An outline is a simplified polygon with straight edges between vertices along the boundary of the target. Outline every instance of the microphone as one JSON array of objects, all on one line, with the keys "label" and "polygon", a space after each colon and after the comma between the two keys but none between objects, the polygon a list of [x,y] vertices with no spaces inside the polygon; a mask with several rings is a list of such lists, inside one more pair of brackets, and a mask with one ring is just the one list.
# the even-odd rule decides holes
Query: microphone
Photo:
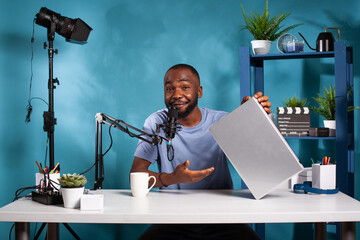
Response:
[{"label": "microphone", "polygon": [[168,160],[171,161],[173,160],[174,156],[174,150],[172,144],[172,140],[175,136],[177,130],[177,126],[178,122],[177,123],[178,115],[178,111],[176,107],[170,106],[168,109],[168,115],[167,120],[165,126],[165,134],[167,141],[167,150]]}]

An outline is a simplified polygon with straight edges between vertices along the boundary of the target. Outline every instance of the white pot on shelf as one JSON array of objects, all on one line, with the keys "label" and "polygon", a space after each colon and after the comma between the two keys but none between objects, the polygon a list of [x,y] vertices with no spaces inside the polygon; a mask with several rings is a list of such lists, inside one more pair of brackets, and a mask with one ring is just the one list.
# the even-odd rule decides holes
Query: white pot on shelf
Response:
[{"label": "white pot on shelf", "polygon": [[331,129],[336,129],[336,120],[323,120],[324,124],[324,127]]},{"label": "white pot on shelf", "polygon": [[329,135],[330,137],[334,137],[336,132],[336,120],[323,120],[324,124],[325,129],[326,128],[329,128]]},{"label": "white pot on shelf", "polygon": [[65,208],[80,208],[80,200],[84,192],[84,187],[81,187],[77,188],[61,188],[61,191]]},{"label": "white pot on shelf", "polygon": [[271,48],[271,44],[272,42],[268,40],[254,40],[252,41],[251,41],[253,53],[256,55],[264,54],[268,54],[269,53]]}]

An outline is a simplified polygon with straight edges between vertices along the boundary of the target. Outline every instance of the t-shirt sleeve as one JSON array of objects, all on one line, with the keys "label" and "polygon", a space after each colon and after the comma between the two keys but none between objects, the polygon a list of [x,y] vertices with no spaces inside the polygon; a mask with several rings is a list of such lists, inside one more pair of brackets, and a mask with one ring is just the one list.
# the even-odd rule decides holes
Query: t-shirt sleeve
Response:
[{"label": "t-shirt sleeve", "polygon": [[[136,150],[134,154],[135,157],[138,157],[148,161],[152,163],[155,163],[158,158],[158,147],[151,144],[140,139],[137,146]],[[143,131],[150,134],[155,134],[156,130],[156,125],[154,121],[154,117],[150,115],[150,117],[146,119],[143,127]],[[143,137],[146,138],[150,140],[151,142],[151,138],[147,136]]]}]

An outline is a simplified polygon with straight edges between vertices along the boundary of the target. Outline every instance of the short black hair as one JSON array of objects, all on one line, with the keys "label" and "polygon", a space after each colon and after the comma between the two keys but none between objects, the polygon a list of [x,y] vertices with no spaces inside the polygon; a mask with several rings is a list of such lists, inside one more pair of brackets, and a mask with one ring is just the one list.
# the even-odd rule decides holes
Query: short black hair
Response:
[{"label": "short black hair", "polygon": [[199,80],[199,84],[200,82],[200,77],[197,71],[193,66],[186,64],[180,63],[182,64],[177,64],[169,68],[166,73],[170,71],[171,70],[183,69],[187,69],[191,71],[195,77]]}]

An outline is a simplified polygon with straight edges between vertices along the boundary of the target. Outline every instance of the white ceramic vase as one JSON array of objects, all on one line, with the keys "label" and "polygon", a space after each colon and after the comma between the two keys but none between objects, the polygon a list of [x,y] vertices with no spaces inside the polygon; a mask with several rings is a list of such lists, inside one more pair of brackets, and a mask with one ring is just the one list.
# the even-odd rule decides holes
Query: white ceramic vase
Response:
[{"label": "white ceramic vase", "polygon": [[336,129],[336,120],[323,120],[324,124],[324,127],[331,129]]},{"label": "white ceramic vase", "polygon": [[329,128],[329,136],[331,137],[335,137],[336,133],[336,120],[323,120],[324,124],[325,129],[326,128]]},{"label": "white ceramic vase", "polygon": [[269,53],[271,48],[271,44],[272,42],[268,40],[254,40],[252,41],[251,41],[253,53],[256,55],[264,54],[268,54]]},{"label": "white ceramic vase", "polygon": [[81,188],[61,188],[61,191],[65,208],[80,208],[80,200],[84,192],[84,187],[79,187]]}]

